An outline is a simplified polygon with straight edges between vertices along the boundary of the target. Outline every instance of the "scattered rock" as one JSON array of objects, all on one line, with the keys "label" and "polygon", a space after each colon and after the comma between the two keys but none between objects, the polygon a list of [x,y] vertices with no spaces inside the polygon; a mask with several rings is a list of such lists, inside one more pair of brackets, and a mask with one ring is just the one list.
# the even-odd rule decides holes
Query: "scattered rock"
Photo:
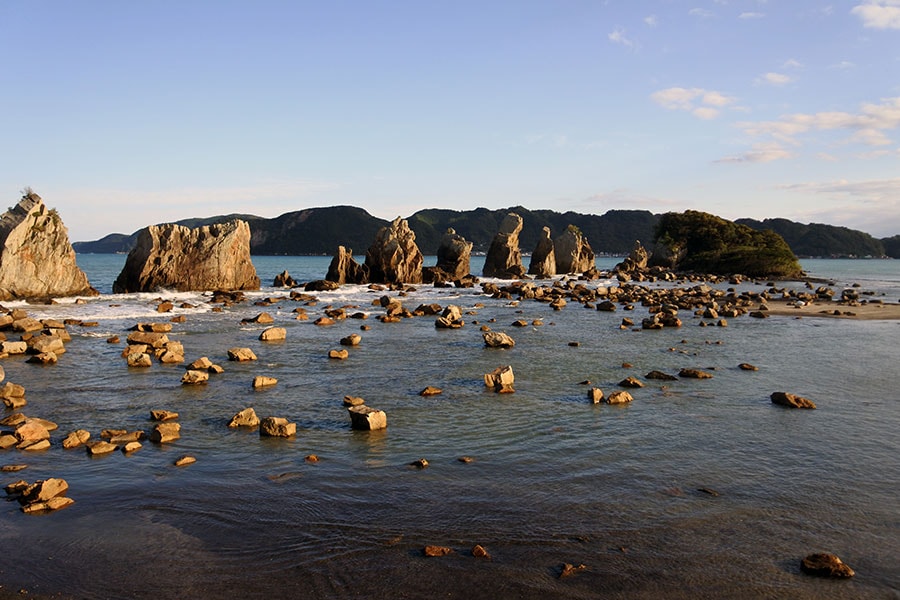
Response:
[{"label": "scattered rock", "polygon": [[644,383],[632,376],[630,376],[620,381],[618,385],[621,387],[634,388],[644,388]]},{"label": "scattered rock", "polygon": [[345,337],[340,340],[340,344],[344,346],[356,346],[360,344],[362,337],[358,334],[354,333]]},{"label": "scattered rock", "polygon": [[198,460],[194,457],[189,455],[185,455],[175,460],[173,464],[178,467],[183,466],[189,465],[194,463]]},{"label": "scattered rock", "polygon": [[359,406],[364,404],[364,398],[347,395],[344,395],[343,402],[344,406]]},{"label": "scattered rock", "polygon": [[386,412],[362,405],[348,407],[348,411],[351,419],[351,428],[358,430],[375,430],[387,428],[387,419]]},{"label": "scattered rock", "polygon": [[251,361],[257,360],[257,357],[253,351],[249,348],[236,347],[228,350],[228,360],[240,362]]},{"label": "scattered rock", "polygon": [[593,387],[588,390],[587,396],[590,401],[594,404],[598,404],[604,400],[604,394],[601,388]]},{"label": "scattered rock", "polygon": [[260,436],[277,437],[290,437],[296,435],[296,423],[290,423],[287,419],[280,417],[266,417],[260,421]]},{"label": "scattered rock", "polygon": [[180,439],[180,431],[181,427],[179,423],[175,422],[165,422],[155,425],[151,431],[150,438],[151,441],[157,443],[168,443]]},{"label": "scattered rock", "polygon": [[491,559],[491,556],[485,548],[481,544],[476,544],[471,551],[473,557],[478,558]]},{"label": "scattered rock", "polygon": [[286,329],[282,327],[270,327],[260,333],[259,340],[264,341],[282,341],[286,339]]},{"label": "scattered rock", "polygon": [[673,381],[679,379],[672,375],[656,370],[649,372],[645,375],[645,378],[653,380]]},{"label": "scattered rock", "polygon": [[276,385],[278,381],[276,378],[267,376],[257,376],[253,378],[252,387],[255,388],[259,388],[271,386]]},{"label": "scattered rock", "polygon": [[419,395],[425,397],[431,396],[438,395],[442,394],[442,389],[437,387],[432,386],[428,386],[418,393]]},{"label": "scattered rock", "polygon": [[777,405],[793,408],[810,409],[816,409],[816,406],[814,402],[806,398],[787,392],[782,392],[773,392],[770,396],[771,402]]},{"label": "scattered rock", "polygon": [[118,449],[118,445],[102,440],[98,440],[94,441],[90,441],[85,444],[88,454],[92,456],[97,456],[111,453]]},{"label": "scattered rock", "polygon": [[485,260],[483,271],[484,277],[495,277],[503,279],[516,279],[524,276],[525,270],[521,260],[521,252],[519,246],[519,235],[523,226],[523,219],[515,213],[508,213],[500,225],[498,232],[493,239]]},{"label": "scattered rock", "polygon": [[329,351],[328,356],[329,359],[346,360],[349,356],[349,352],[345,349],[333,349]]},{"label": "scattered rock", "polygon": [[749,371],[759,371],[758,367],[748,363],[741,363],[738,365],[739,369]]},{"label": "scattered rock", "polygon": [[150,410],[150,416],[151,420],[161,422],[173,420],[177,419],[180,416],[177,412],[165,410]]},{"label": "scattered rock", "polygon": [[620,404],[629,403],[633,401],[632,395],[625,390],[612,392],[606,399],[606,403],[611,405],[614,404]]},{"label": "scattered rock", "polygon": [[576,566],[572,564],[568,563],[564,563],[561,568],[559,576],[560,579],[576,574],[583,571],[587,568],[585,564],[580,564]]},{"label": "scattered rock", "polygon": [[429,466],[429,462],[425,458],[420,458],[408,464],[411,466],[421,469],[427,468]]},{"label": "scattered rock", "polygon": [[387,284],[422,283],[422,266],[424,258],[415,241],[416,236],[406,220],[398,217],[388,226],[381,228],[366,253],[365,264],[370,282]]},{"label": "scattered rock", "polygon": [[706,379],[712,378],[714,376],[712,374],[698,369],[688,368],[682,368],[679,372],[679,377],[683,378]]},{"label": "scattered rock", "polygon": [[198,385],[207,383],[209,379],[209,375],[208,371],[191,370],[187,370],[181,378],[181,383],[184,385]]},{"label": "scattered rock", "polygon": [[484,340],[485,346],[493,348],[511,348],[515,346],[515,341],[508,335],[501,332],[489,331],[482,334]]},{"label": "scattered rock", "polygon": [[802,559],[801,564],[801,570],[805,573],[816,576],[838,578],[847,578],[852,577],[856,574],[848,565],[844,564],[840,558],[833,554],[827,553],[816,553],[809,555]]},{"label": "scattered rock", "polygon": [[513,387],[514,381],[514,375],[512,366],[507,366],[499,367],[492,372],[484,375],[484,380],[485,386],[498,393],[512,393],[515,391]]},{"label": "scattered rock", "polygon": [[443,546],[429,545],[424,547],[423,552],[424,556],[429,557],[441,557],[446,556],[452,553],[453,551],[451,548]]},{"label": "scattered rock", "polygon": [[260,424],[260,420],[252,407],[248,407],[235,414],[228,423],[228,427],[232,428],[243,427],[255,427]]},{"label": "scattered rock", "polygon": [[128,454],[135,452],[143,447],[141,443],[137,441],[132,441],[125,444],[122,448],[123,453]]}]

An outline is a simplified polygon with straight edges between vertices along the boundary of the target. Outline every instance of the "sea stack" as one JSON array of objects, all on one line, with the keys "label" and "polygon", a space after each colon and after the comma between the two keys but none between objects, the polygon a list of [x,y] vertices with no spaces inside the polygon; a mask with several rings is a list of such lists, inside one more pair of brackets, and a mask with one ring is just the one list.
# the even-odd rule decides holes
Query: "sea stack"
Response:
[{"label": "sea stack", "polygon": [[499,230],[492,242],[485,260],[483,271],[484,277],[494,277],[506,279],[520,278],[526,273],[521,260],[521,252],[519,246],[519,235],[523,226],[523,218],[515,213],[508,213],[500,225]]},{"label": "sea stack", "polygon": [[193,229],[175,224],[154,225],[141,230],[121,272],[113,285],[114,293],[145,292],[166,289],[182,291],[231,290],[259,290],[260,282],[250,257],[250,228],[246,221],[234,220],[224,223],[204,226]]},{"label": "sea stack", "polygon": [[76,264],[76,256],[68,237],[67,230],[55,209],[47,209],[39,195],[27,188],[17,205],[6,211],[0,218],[0,301],[29,298],[42,298],[81,296],[95,296],[99,293],[90,286],[87,277]]},{"label": "sea stack", "polygon": [[409,283],[413,284],[422,283],[422,266],[424,259],[422,254],[415,242],[415,234],[409,226],[407,221],[398,217],[389,226],[383,227],[378,232],[374,241],[367,251],[364,266],[368,271],[370,283],[397,284]]}]

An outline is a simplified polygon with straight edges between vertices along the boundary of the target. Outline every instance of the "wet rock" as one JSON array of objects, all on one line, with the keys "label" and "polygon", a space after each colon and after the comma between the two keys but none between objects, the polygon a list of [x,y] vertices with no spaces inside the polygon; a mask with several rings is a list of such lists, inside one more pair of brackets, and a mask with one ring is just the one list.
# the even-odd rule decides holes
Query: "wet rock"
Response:
[{"label": "wet rock", "polygon": [[353,333],[345,337],[340,340],[340,344],[344,346],[356,346],[360,344],[362,337],[358,334]]},{"label": "wet rock", "polygon": [[587,568],[585,564],[580,564],[576,566],[572,564],[568,563],[564,563],[561,567],[559,577],[561,579],[578,573],[583,571]]},{"label": "wet rock", "polygon": [[286,339],[286,329],[281,327],[270,327],[261,332],[258,340],[265,341],[282,341]]},{"label": "wet rock", "polygon": [[173,462],[174,466],[179,466],[177,467],[186,466],[194,463],[198,460],[195,457],[187,455],[180,457]]},{"label": "wet rock", "polygon": [[135,368],[147,368],[152,366],[152,360],[149,354],[136,352],[127,355],[127,366]]},{"label": "wet rock", "polygon": [[409,466],[415,467],[421,469],[428,468],[429,464],[428,460],[424,458],[421,458],[416,460],[409,463]]},{"label": "wet rock", "polygon": [[243,427],[256,427],[260,424],[260,420],[252,407],[248,407],[235,414],[228,423],[228,427],[232,428]]},{"label": "wet rock", "polygon": [[364,399],[360,397],[345,395],[343,401],[344,406],[357,406],[361,405],[365,403]]},{"label": "wet rock", "polygon": [[469,275],[470,265],[470,257],[473,243],[468,241],[449,227],[442,237],[437,253],[437,260],[436,269],[445,281],[459,281]]},{"label": "wet rock", "polygon": [[338,360],[346,360],[349,356],[349,352],[345,349],[333,349],[328,352],[328,358]]},{"label": "wet rock", "polygon": [[739,369],[749,371],[759,371],[758,367],[748,363],[740,363],[738,366]]},{"label": "wet rock", "polygon": [[668,381],[673,381],[679,379],[672,375],[656,370],[647,373],[645,376],[646,379]]},{"label": "wet rock", "polygon": [[490,560],[492,558],[488,552],[482,545],[476,544],[471,551],[473,557],[478,558],[486,559]]},{"label": "wet rock", "polygon": [[257,356],[255,354],[250,348],[240,347],[235,347],[228,350],[228,360],[240,362],[251,361],[257,360]]},{"label": "wet rock", "polygon": [[497,393],[512,393],[515,391],[513,387],[514,381],[514,375],[512,366],[502,366],[489,373],[484,375],[484,380],[485,386]]},{"label": "wet rock", "polygon": [[771,402],[774,404],[791,408],[810,409],[816,409],[816,406],[814,402],[806,398],[787,392],[776,391],[770,395]]},{"label": "wet rock", "polygon": [[260,436],[275,437],[290,437],[296,435],[296,423],[290,423],[287,419],[279,417],[265,417],[260,422]]},{"label": "wet rock", "polygon": [[455,329],[460,328],[464,325],[464,321],[462,317],[462,311],[457,305],[448,305],[442,312],[440,317],[435,322],[435,327],[443,329]]},{"label": "wet rock", "polygon": [[74,503],[73,499],[63,496],[59,496],[43,502],[36,502],[23,506],[21,510],[27,514],[37,514],[56,511],[67,507]]},{"label": "wet rock", "polygon": [[591,403],[596,404],[601,403],[604,399],[604,394],[601,388],[593,387],[588,390],[587,396]]},{"label": "wet rock", "polygon": [[304,287],[304,291],[313,291],[317,292],[328,291],[334,291],[340,288],[340,284],[333,281],[325,280],[315,280],[307,283]]},{"label": "wet rock", "polygon": [[33,442],[42,440],[46,440],[50,438],[50,432],[44,425],[36,420],[30,419],[26,419],[26,421],[16,427],[14,434],[19,443],[24,443]]},{"label": "wet rock", "polygon": [[515,346],[515,341],[508,335],[501,332],[490,331],[482,333],[485,346],[493,348],[511,348]]},{"label": "wet rock", "polygon": [[453,552],[452,548],[447,547],[443,546],[429,545],[424,547],[423,552],[424,556],[429,557],[441,557],[449,555]]},{"label": "wet rock", "polygon": [[129,345],[138,345],[143,344],[150,348],[162,348],[171,341],[165,333],[153,332],[136,331],[131,333],[127,336],[126,341]]},{"label": "wet rock", "polygon": [[251,318],[246,318],[241,320],[242,325],[243,324],[251,323],[256,324],[269,324],[274,323],[274,319],[268,312],[262,312]]},{"label": "wet rock", "polygon": [[618,385],[621,387],[634,388],[643,388],[644,386],[643,382],[632,376],[630,376],[620,381]]},{"label": "wet rock", "polygon": [[288,288],[296,286],[296,281],[290,276],[287,270],[285,270],[280,273],[276,275],[273,281],[273,287],[286,287]]},{"label": "wet rock", "polygon": [[259,388],[273,386],[277,384],[278,380],[277,378],[266,376],[257,376],[253,378],[252,387],[255,388]]},{"label": "wet rock", "polygon": [[363,405],[349,407],[348,410],[351,420],[351,428],[358,430],[375,430],[387,428],[387,419],[386,412]]},{"label": "wet rock", "polygon": [[108,442],[115,444],[126,444],[130,442],[137,441],[144,439],[145,435],[143,431],[138,430],[136,431],[129,431],[122,433],[118,433],[115,435],[109,437]]},{"label": "wet rock", "polygon": [[586,238],[576,226],[570,224],[564,233],[554,240],[554,245],[556,264],[556,272],[560,274],[567,273],[582,273],[594,267],[594,254]]},{"label": "wet rock", "polygon": [[58,357],[56,353],[48,351],[49,352],[42,352],[38,354],[31,356],[26,362],[34,364],[50,365],[58,363]]},{"label": "wet rock", "polygon": [[420,396],[427,397],[442,394],[442,389],[437,387],[432,386],[428,386],[418,393]]},{"label": "wet rock", "polygon": [[605,301],[598,303],[596,307],[596,311],[607,312],[613,312],[617,310],[616,304],[609,300],[605,300]]},{"label": "wet rock", "polygon": [[679,372],[679,377],[683,378],[706,379],[712,378],[713,376],[711,373],[697,369],[689,368],[682,368]]},{"label": "wet rock", "polygon": [[88,441],[85,445],[87,449],[87,453],[92,456],[97,456],[111,453],[118,449],[118,446],[112,443],[102,440],[98,440],[94,441]]},{"label": "wet rock", "polygon": [[615,391],[610,394],[606,399],[606,403],[611,405],[614,404],[620,404],[629,403],[633,401],[631,394],[626,391]]},{"label": "wet rock", "polygon": [[167,410],[150,410],[150,416],[151,420],[161,422],[163,422],[177,419],[180,415],[176,412]]},{"label": "wet rock", "polygon": [[523,226],[523,219],[515,213],[508,213],[500,225],[499,230],[493,239],[485,260],[483,271],[484,277],[495,277],[505,279],[513,279],[520,278],[526,273],[521,261],[521,252],[519,248],[519,235]]},{"label": "wet rock", "polygon": [[137,441],[132,441],[126,443],[122,448],[123,453],[128,454],[135,452],[143,447],[141,443]]},{"label": "wet rock", "polygon": [[68,492],[69,487],[66,480],[59,478],[50,478],[45,480],[40,480],[23,488],[20,485],[18,491],[20,493],[19,502],[24,505],[47,502],[55,498],[63,496]]},{"label": "wet rock", "polygon": [[15,409],[24,407],[27,403],[25,399],[25,389],[23,386],[7,381],[0,389],[0,398],[8,408]]},{"label": "wet rock", "polygon": [[328,317],[323,316],[316,319],[313,324],[317,326],[329,326],[335,324],[335,320]]},{"label": "wet rock", "polygon": [[161,289],[174,289],[180,291],[201,290],[258,290],[260,282],[250,257],[250,229],[247,221],[235,220],[229,222],[204,226],[192,229],[176,224],[154,225],[141,230],[121,272],[113,285],[113,293],[143,292]]},{"label": "wet rock", "polygon": [[181,378],[181,383],[184,385],[195,385],[206,384],[209,379],[209,375],[208,371],[191,370],[187,370]]},{"label": "wet rock", "polygon": [[149,437],[150,441],[157,443],[169,443],[179,439],[181,426],[176,422],[164,422],[156,425],[152,429]]},{"label": "wet rock", "polygon": [[3,341],[0,345],[0,353],[4,353],[10,355],[14,355],[25,354],[28,349],[27,343],[22,341]]},{"label": "wet rock", "polygon": [[805,573],[816,576],[836,578],[847,578],[852,577],[856,574],[848,565],[844,564],[840,558],[833,554],[827,553],[815,553],[807,556],[801,560],[801,570]]}]

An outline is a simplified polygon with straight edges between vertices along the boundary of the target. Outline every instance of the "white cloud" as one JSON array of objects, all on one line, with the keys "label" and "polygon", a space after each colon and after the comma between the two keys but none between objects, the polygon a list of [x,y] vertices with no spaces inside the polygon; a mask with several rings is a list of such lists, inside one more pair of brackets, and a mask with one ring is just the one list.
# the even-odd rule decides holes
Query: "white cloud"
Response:
[{"label": "white cloud", "polygon": [[803,64],[798,61],[794,59],[788,59],[782,64],[783,68],[788,69],[799,69],[803,67]]},{"label": "white cloud", "polygon": [[692,8],[688,13],[689,15],[698,17],[703,18],[710,18],[714,16],[714,13],[708,10],[700,8]]},{"label": "white cloud", "polygon": [[878,29],[900,29],[900,0],[866,0],[849,11],[861,19],[864,27]]},{"label": "white cloud", "polygon": [[644,23],[650,27],[656,27],[659,22],[658,18],[655,14],[651,14],[643,19]]},{"label": "white cloud", "polygon": [[743,122],[737,124],[747,134],[753,137],[769,137],[779,142],[799,146],[801,134],[819,131],[845,130],[851,134],[846,141],[852,143],[861,143],[871,146],[883,146],[891,144],[886,132],[900,128],[900,97],[884,99],[881,103],[864,103],[858,112],[829,111],[809,114],[798,113],[784,116],[775,121]]},{"label": "white cloud", "polygon": [[623,45],[630,48],[636,48],[636,43],[626,36],[626,30],[621,27],[616,27],[614,31],[608,34],[608,38],[611,42]]},{"label": "white cloud", "polygon": [[828,68],[844,70],[854,68],[855,64],[852,62],[844,60],[834,64],[833,64]]},{"label": "white cloud", "polygon": [[[806,220],[815,222],[838,223],[863,230],[878,236],[896,235],[900,230],[900,178],[859,181],[854,182],[844,179],[828,182],[810,182],[782,185],[778,189],[789,192],[810,194],[822,197],[825,205],[806,212]],[[827,206],[828,201],[834,206]]]},{"label": "white cloud", "polygon": [[787,75],[773,72],[768,72],[756,79],[756,82],[761,84],[780,85],[784,85],[792,81],[791,77]]},{"label": "white cloud", "polygon": [[744,12],[739,15],[739,19],[760,19],[765,17],[765,13],[757,12]]},{"label": "white cloud", "polygon": [[723,163],[764,163],[784,159],[791,158],[793,155],[777,143],[755,144],[752,149],[739,155],[734,155],[717,160],[714,162]]},{"label": "white cloud", "polygon": [[719,109],[733,103],[735,99],[715,90],[708,90],[701,88],[692,88],[672,87],[652,93],[650,98],[665,109],[689,111],[699,118],[706,120],[716,118],[720,113]]}]

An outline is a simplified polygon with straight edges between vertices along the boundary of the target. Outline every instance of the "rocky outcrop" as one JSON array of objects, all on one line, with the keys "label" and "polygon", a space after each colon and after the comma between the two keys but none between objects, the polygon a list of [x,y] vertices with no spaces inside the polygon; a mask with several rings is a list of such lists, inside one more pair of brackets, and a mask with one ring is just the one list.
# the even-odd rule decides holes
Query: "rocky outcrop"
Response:
[{"label": "rocky outcrop", "polygon": [[551,232],[549,227],[544,227],[538,242],[532,254],[528,270],[528,274],[533,275],[537,278],[544,279],[552,277],[556,275],[556,257],[554,244],[550,236]]},{"label": "rocky outcrop", "polygon": [[556,264],[556,272],[560,274],[569,273],[583,273],[594,267],[594,254],[586,238],[576,226],[569,225],[565,232],[554,240],[554,245]]},{"label": "rocky outcrop", "polygon": [[355,261],[352,254],[352,249],[343,246],[339,246],[331,262],[325,279],[340,284],[361,284],[368,283],[368,276],[366,268]]},{"label": "rocky outcrop", "polygon": [[620,280],[628,281],[632,279],[643,280],[642,276],[647,269],[650,255],[638,239],[636,239],[634,247],[627,257],[621,262],[614,267],[614,271],[619,275]]},{"label": "rocky outcrop", "polygon": [[181,291],[232,290],[244,290],[259,289],[260,282],[250,258],[250,228],[245,221],[235,220],[226,223],[204,226],[193,229],[173,224],[149,226],[139,232],[136,244],[127,257],[126,263],[113,286],[114,293],[142,292],[169,289]]},{"label": "rocky outcrop", "polygon": [[506,279],[520,278],[526,273],[521,260],[521,252],[519,246],[519,235],[523,226],[523,219],[515,213],[509,213],[500,224],[499,230],[492,242],[486,257],[483,269],[483,275],[487,277],[494,277]]},{"label": "rocky outcrop", "polygon": [[75,253],[68,239],[68,232],[57,212],[46,208],[41,197],[27,189],[18,203],[0,216],[0,301],[28,298],[45,298],[71,296],[95,296],[99,293],[91,287],[86,276],[77,266]]},{"label": "rocky outcrop", "polygon": [[364,265],[369,274],[369,281],[373,283],[399,284],[406,283],[422,283],[422,272],[423,256],[415,242],[415,234],[410,228],[407,221],[398,217],[388,226],[380,229],[374,241],[367,251]]},{"label": "rocky outcrop", "polygon": [[473,243],[467,241],[452,228],[448,228],[442,237],[437,253],[437,266],[423,268],[423,279],[425,283],[453,281],[460,281],[469,274],[470,266],[470,259]]}]

